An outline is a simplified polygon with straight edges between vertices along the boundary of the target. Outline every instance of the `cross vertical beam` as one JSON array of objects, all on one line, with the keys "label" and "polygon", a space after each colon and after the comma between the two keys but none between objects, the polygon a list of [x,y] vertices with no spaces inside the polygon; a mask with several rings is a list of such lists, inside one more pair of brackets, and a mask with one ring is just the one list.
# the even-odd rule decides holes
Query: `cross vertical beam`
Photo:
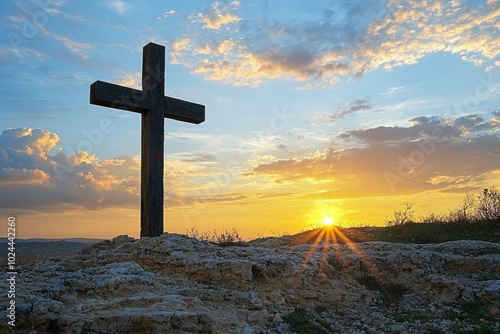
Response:
[{"label": "cross vertical beam", "polygon": [[141,237],[150,236],[157,236],[163,233],[163,224],[164,186],[163,182],[164,168],[164,119],[165,101],[164,97],[165,51],[165,47],[160,45],[149,43],[143,49],[142,89],[146,94],[146,98],[148,101],[149,111],[142,113],[141,150]]}]

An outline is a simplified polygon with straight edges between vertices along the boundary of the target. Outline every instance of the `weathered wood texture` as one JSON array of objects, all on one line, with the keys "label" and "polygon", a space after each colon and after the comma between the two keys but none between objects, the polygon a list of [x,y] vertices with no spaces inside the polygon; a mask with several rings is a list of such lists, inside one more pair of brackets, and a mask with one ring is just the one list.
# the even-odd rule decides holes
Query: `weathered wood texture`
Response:
[{"label": "weathered wood texture", "polygon": [[[143,91],[101,81],[95,81],[90,88],[90,103],[96,105],[118,109],[140,113],[146,112],[149,107],[146,95]],[[165,96],[165,104],[164,117],[167,118],[190,123],[198,124],[204,122],[205,118],[205,106],[191,102]]]},{"label": "weathered wood texture", "polygon": [[164,86],[165,60],[165,47],[154,44],[148,44],[143,51],[142,86],[143,92],[145,92],[149,108],[148,112],[142,113],[141,150],[141,237],[146,236],[157,236],[163,233],[163,223],[164,187],[163,183],[164,165]]},{"label": "weathered wood texture", "polygon": [[141,144],[141,237],[148,236],[152,237],[161,235],[163,231],[163,206],[164,186],[163,182],[164,160],[164,117],[197,124],[205,121],[205,106],[164,96],[165,84],[164,80],[165,68],[165,47],[150,42],[143,49],[142,87],[142,91],[100,81],[94,82],[90,88],[90,103],[97,105],[130,111],[141,113],[142,117]]}]

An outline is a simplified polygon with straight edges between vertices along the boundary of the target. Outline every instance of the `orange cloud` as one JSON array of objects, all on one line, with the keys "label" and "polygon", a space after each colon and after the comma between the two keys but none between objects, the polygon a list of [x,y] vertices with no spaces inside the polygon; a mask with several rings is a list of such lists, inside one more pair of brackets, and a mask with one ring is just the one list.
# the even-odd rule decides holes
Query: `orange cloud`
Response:
[{"label": "orange cloud", "polygon": [[[37,211],[58,211],[73,210],[75,206],[94,210],[115,207],[140,208],[140,161],[139,157],[121,156],[100,161],[97,157],[85,151],[79,151],[69,156],[62,151],[52,156],[49,151],[57,148],[59,137],[50,131],[38,129],[7,129],[0,134],[0,207],[8,208],[27,209]],[[201,201],[219,201],[232,200],[236,195],[223,195],[221,185],[229,182],[227,165],[218,168],[219,161],[213,154],[185,152],[177,155],[169,155],[164,177],[166,206],[176,206]],[[187,136],[196,138],[196,134],[180,133],[176,139],[180,140]],[[217,143],[217,139],[207,140],[207,136],[201,136],[197,139],[203,142]]]},{"label": "orange cloud", "polygon": [[37,169],[29,170],[25,168],[20,169],[8,168],[2,168],[0,171],[0,186],[5,185],[43,185],[49,185],[50,176],[45,172],[41,170]]},{"label": "orange cloud", "polygon": [[207,29],[218,30],[222,27],[230,24],[239,22],[241,19],[236,15],[230,12],[230,11],[239,7],[238,1],[234,1],[227,6],[223,6],[220,2],[214,2],[211,7],[211,11],[205,14],[199,13],[197,15],[191,16],[191,21],[199,21],[203,23],[203,29]]},{"label": "orange cloud", "polygon": [[24,129],[5,129],[0,136],[0,202],[2,207],[17,208],[27,208],[33,210],[48,210],[52,207],[67,204],[75,204],[94,209],[109,206],[126,206],[138,201],[140,185],[139,172],[140,164],[138,159],[131,157],[121,157],[98,162],[95,155],[90,155],[85,151],[77,152],[70,157],[61,152],[53,156],[48,152],[56,147],[59,140],[57,134],[41,129]]},{"label": "orange cloud", "polygon": [[127,74],[123,77],[117,80],[117,84],[121,86],[129,87],[134,88],[140,90],[142,90],[142,73],[140,72],[136,72],[132,74]]},{"label": "orange cloud", "polygon": [[343,137],[364,143],[362,147],[338,150],[331,148],[301,158],[275,159],[270,162],[263,161],[258,163],[247,177],[257,178],[262,177],[278,184],[321,184],[328,189],[324,194],[339,198],[390,195],[414,193],[425,191],[454,191],[461,192],[465,188],[475,190],[493,173],[500,170],[500,137],[484,133],[499,126],[476,115],[469,115],[452,120],[432,119],[420,117],[411,121],[412,125],[408,127],[385,127],[357,130],[346,133]]}]

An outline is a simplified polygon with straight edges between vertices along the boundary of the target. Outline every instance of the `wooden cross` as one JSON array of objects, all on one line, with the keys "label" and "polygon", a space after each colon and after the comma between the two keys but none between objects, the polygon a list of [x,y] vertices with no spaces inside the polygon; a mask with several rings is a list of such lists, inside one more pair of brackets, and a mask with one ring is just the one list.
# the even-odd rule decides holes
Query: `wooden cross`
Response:
[{"label": "wooden cross", "polygon": [[142,91],[99,81],[94,82],[90,87],[90,103],[97,105],[141,113],[142,117],[141,150],[141,238],[146,236],[153,237],[163,234],[163,215],[164,193],[163,175],[164,169],[164,117],[186,122],[198,124],[205,120],[205,106],[169,97],[164,96],[165,52],[165,46],[150,43],[143,47]]}]

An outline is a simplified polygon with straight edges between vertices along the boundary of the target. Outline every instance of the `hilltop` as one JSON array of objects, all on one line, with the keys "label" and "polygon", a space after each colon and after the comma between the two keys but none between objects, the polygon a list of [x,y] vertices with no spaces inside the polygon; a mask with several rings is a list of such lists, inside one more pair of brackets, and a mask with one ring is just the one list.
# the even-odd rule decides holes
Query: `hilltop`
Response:
[{"label": "hilltop", "polygon": [[[129,332],[158,333],[354,333],[494,333],[500,331],[500,243],[476,240],[459,240],[433,244],[399,243],[380,241],[353,242],[355,231],[332,228],[315,230],[292,236],[259,239],[251,242],[219,245],[176,234],[164,234],[160,237],[136,239],[124,236],[94,244],[69,257],[62,257],[26,264],[18,269],[16,296],[16,333],[106,333]],[[9,303],[5,294],[0,299],[2,303]],[[335,244],[334,239],[344,241]],[[9,328],[2,324],[4,332]]]}]

